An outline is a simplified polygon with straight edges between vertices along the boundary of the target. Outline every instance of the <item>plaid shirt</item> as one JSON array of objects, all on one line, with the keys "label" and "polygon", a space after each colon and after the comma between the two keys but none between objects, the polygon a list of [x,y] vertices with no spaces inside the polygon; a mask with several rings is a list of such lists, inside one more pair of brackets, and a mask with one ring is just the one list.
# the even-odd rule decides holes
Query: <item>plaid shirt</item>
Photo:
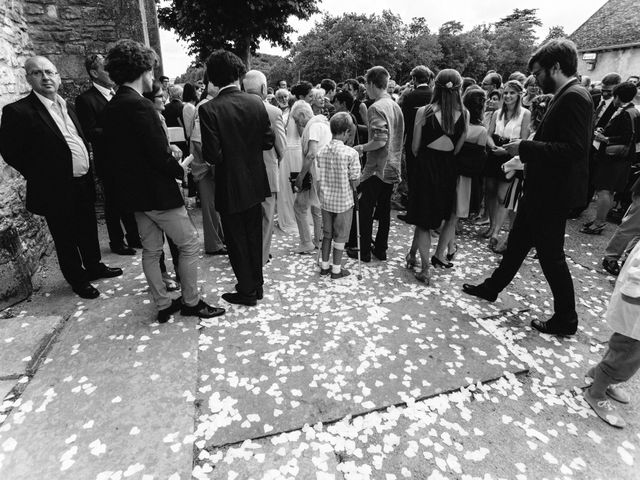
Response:
[{"label": "plaid shirt", "polygon": [[353,192],[349,180],[357,180],[360,175],[360,166],[359,157],[356,151],[339,140],[333,140],[320,150],[316,156],[319,190],[319,197],[322,210],[334,213],[342,213],[354,206]]}]

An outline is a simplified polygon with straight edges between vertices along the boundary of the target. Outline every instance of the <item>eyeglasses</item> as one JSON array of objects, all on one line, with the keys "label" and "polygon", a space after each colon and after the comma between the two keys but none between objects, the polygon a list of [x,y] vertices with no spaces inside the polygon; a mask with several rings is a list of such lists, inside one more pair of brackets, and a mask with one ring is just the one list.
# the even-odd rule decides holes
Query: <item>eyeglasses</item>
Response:
[{"label": "eyeglasses", "polygon": [[542,73],[543,69],[539,69],[535,71],[530,72],[532,73],[530,74],[535,77],[537,79],[540,74]]},{"label": "eyeglasses", "polygon": [[154,98],[163,98],[165,97],[161,94],[154,96]]},{"label": "eyeglasses", "polygon": [[43,70],[33,70],[27,74],[36,77],[42,77],[46,74],[49,77],[53,77],[59,75],[58,71],[47,69]]}]

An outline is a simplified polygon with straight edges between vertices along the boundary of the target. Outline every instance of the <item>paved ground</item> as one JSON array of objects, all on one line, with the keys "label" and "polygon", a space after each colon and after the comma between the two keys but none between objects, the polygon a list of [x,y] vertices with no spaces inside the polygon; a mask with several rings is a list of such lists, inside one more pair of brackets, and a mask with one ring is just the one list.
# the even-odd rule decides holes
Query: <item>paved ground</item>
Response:
[{"label": "paved ground", "polygon": [[[596,419],[581,398],[585,371],[599,360],[610,332],[601,319],[615,280],[598,268],[606,237],[587,237],[577,232],[580,222],[572,222],[567,229],[567,251],[579,299],[580,331],[572,339],[558,339],[537,333],[528,326],[531,319],[551,314],[549,291],[536,260],[529,259],[510,288],[493,305],[460,294],[462,281],[480,279],[493,269],[500,258],[488,250],[474,227],[464,224],[454,270],[435,273],[430,288],[417,283],[402,264],[410,236],[409,227],[394,221],[388,261],[364,265],[362,282],[353,275],[336,283],[316,275],[313,257],[293,254],[297,239],[279,233],[275,241],[273,261],[266,267],[265,300],[256,308],[229,306],[226,317],[205,321],[177,316],[166,325],[153,324],[154,313],[140,266],[140,257],[118,257],[104,251],[106,264],[124,267],[126,275],[97,284],[103,295],[95,301],[80,301],[64,284],[52,258],[43,272],[42,289],[28,301],[15,306],[0,319],[0,398],[5,398],[0,411],[0,479],[31,479],[314,479],[318,480],[476,478],[524,478],[636,479],[640,452],[639,380],[626,385],[635,401],[621,409],[629,425],[620,432]],[[203,257],[200,264],[202,294],[213,304],[224,304],[219,295],[232,289],[235,282],[226,257]]]}]

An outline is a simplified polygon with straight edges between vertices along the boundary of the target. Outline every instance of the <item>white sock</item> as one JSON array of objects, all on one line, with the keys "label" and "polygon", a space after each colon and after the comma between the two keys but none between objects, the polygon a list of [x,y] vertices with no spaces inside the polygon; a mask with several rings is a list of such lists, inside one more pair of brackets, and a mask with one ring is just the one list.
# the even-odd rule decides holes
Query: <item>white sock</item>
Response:
[{"label": "white sock", "polygon": [[321,263],[321,267],[324,271],[325,270],[329,269],[331,265],[329,261],[322,261]]},{"label": "white sock", "polygon": [[341,271],[341,265],[332,265],[332,273],[335,274],[339,274]]}]

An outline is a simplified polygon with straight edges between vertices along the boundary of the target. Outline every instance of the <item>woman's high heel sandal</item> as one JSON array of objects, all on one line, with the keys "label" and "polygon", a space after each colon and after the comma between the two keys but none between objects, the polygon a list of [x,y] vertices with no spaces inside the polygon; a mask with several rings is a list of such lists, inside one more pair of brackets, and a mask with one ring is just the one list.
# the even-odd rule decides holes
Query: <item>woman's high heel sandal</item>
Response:
[{"label": "woman's high heel sandal", "polygon": [[458,249],[458,248],[457,244],[454,244],[454,251],[450,253],[447,253],[446,256],[447,261],[451,262],[457,253]]},{"label": "woman's high heel sandal", "polygon": [[408,269],[412,269],[417,265],[417,261],[415,255],[412,256],[409,252],[409,254],[407,254],[405,258],[406,264],[406,268]]},{"label": "woman's high heel sandal", "polygon": [[431,257],[431,262],[435,269],[436,268],[447,269],[451,268],[455,265],[454,264],[450,262],[443,262],[443,261],[439,259],[435,256],[435,255]]},{"label": "woman's high heel sandal", "polygon": [[414,274],[415,278],[420,282],[426,284],[424,285],[429,285],[430,281],[430,276],[429,278],[428,270],[423,270]]}]

